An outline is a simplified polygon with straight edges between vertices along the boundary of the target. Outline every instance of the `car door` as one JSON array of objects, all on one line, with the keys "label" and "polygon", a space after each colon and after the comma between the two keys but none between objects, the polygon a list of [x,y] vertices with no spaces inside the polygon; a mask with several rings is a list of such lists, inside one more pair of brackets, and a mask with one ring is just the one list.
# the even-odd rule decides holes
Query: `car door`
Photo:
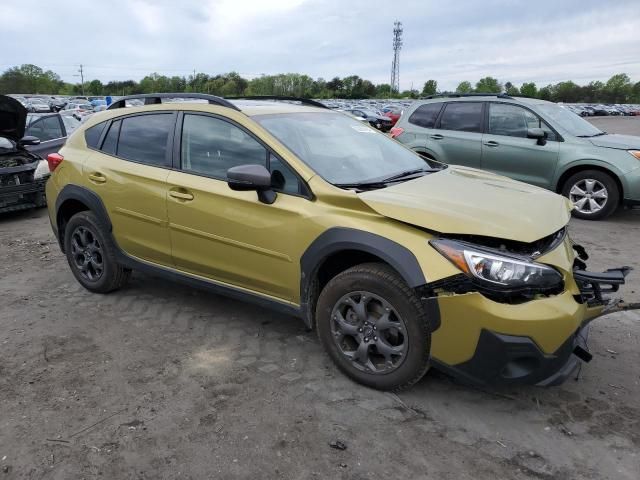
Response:
[{"label": "car door", "polygon": [[445,155],[442,148],[442,143],[437,141],[440,138],[432,139],[431,136],[437,134],[441,136],[439,132],[435,131],[435,125],[441,110],[444,104],[441,102],[432,102],[421,105],[413,111],[407,120],[403,134],[398,140],[420,153],[426,152],[434,158],[439,159]]},{"label": "car door", "polygon": [[172,261],[168,227],[166,198],[167,190],[167,178],[172,160],[172,148],[176,114],[172,112],[155,112],[126,116],[91,127],[85,133],[88,145],[97,137],[97,145],[83,166],[83,175],[86,186],[98,194],[105,206],[112,224],[114,237],[120,248],[130,255],[143,260],[163,265],[171,265]]},{"label": "car door", "polygon": [[436,125],[436,130],[427,137],[427,147],[438,153],[437,159],[448,164],[464,165],[469,167],[480,168],[482,151],[483,111],[483,102],[460,101],[460,102],[447,102]]},{"label": "car door", "polygon": [[[287,300],[294,298],[294,288],[299,288],[299,284],[290,280],[299,277],[299,266],[296,254],[301,249],[296,228],[309,202],[305,195],[302,183],[292,169],[270,151],[264,144],[238,125],[223,117],[193,112],[184,114],[179,122],[180,154],[181,159],[180,170],[171,171],[168,180],[169,188],[167,201],[172,252],[176,266],[182,270],[227,284]],[[255,191],[232,191],[226,181],[228,168],[244,164],[262,164],[272,171],[275,189],[280,192],[273,204],[260,203]]]},{"label": "car door", "polygon": [[28,127],[24,136],[34,136],[40,139],[40,144],[26,147],[29,151],[36,154],[45,159],[48,154],[58,152],[66,140],[62,124],[58,115],[47,115],[35,119]]},{"label": "car door", "polygon": [[[518,180],[545,188],[551,188],[558,160],[559,148],[558,136],[546,123],[530,110],[518,105],[500,102],[490,102],[488,106],[486,132],[483,136],[482,147],[482,168]],[[527,138],[527,131],[531,128],[542,128],[547,134],[547,140],[540,142],[536,139]]]}]

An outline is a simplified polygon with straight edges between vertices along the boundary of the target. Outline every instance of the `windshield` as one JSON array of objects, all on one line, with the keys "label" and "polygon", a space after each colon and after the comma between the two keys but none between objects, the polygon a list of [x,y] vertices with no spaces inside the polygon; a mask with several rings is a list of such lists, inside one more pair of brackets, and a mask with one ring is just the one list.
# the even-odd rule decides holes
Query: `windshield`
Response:
[{"label": "windshield", "polygon": [[420,157],[386,136],[378,132],[347,115],[331,112],[315,112],[266,115],[260,115],[252,117],[323,178],[333,184],[350,184],[361,183],[415,169],[426,169],[430,166]]},{"label": "windshield", "polygon": [[603,132],[576,114],[567,109],[558,106],[553,104],[541,104],[536,107],[544,114],[557,123],[569,133],[572,135],[580,137],[589,137],[603,134]]}]

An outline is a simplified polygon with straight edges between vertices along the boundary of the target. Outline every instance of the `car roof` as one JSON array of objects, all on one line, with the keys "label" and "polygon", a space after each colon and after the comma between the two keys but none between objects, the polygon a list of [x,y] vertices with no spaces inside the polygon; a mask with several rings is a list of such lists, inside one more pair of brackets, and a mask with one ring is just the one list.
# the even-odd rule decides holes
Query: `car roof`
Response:
[{"label": "car roof", "polygon": [[417,100],[417,104],[444,102],[463,102],[486,101],[502,101],[506,100],[511,102],[531,105],[538,104],[552,104],[553,102],[539,99],[526,97],[505,95],[501,94],[488,94],[484,95],[480,94],[474,94],[467,96],[457,96],[453,95],[451,96],[443,95],[425,99]]}]

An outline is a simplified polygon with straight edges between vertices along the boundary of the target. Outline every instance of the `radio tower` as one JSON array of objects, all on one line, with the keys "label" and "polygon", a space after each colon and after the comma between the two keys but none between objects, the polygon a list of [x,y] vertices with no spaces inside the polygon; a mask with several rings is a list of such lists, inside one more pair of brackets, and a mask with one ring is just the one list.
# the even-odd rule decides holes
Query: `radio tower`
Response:
[{"label": "radio tower", "polygon": [[392,63],[391,78],[391,92],[399,92],[400,88],[399,83],[399,68],[400,52],[402,45],[402,34],[403,32],[402,23],[398,21],[394,21],[393,38],[393,48],[394,54]]}]

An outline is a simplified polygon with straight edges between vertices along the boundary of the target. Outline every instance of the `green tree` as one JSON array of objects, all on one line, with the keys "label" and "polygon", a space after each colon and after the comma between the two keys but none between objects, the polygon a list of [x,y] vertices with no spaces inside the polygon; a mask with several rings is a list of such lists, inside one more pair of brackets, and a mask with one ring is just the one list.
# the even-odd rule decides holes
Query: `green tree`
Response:
[{"label": "green tree", "polygon": [[613,103],[626,103],[631,95],[632,87],[631,81],[628,75],[624,73],[620,73],[612,76],[606,83],[604,87],[604,94],[607,101]]},{"label": "green tree", "polygon": [[480,79],[476,84],[476,89],[475,87],[476,92],[481,93],[500,93],[502,90],[502,86],[497,79],[488,76]]},{"label": "green tree", "polygon": [[463,81],[457,86],[456,91],[456,93],[465,94],[471,93],[473,92],[473,88],[470,82],[468,81]]},{"label": "green tree", "polygon": [[431,79],[426,82],[425,83],[422,92],[422,96],[426,96],[435,95],[437,91],[437,81]]},{"label": "green tree", "polygon": [[520,91],[521,95],[532,98],[534,98],[537,96],[538,92],[536,85],[534,82],[526,83],[526,82],[521,85]]},{"label": "green tree", "polygon": [[511,95],[520,95],[520,90],[514,85],[511,82],[507,81],[504,86],[505,92],[506,94]]},{"label": "green tree", "polygon": [[86,90],[88,94],[93,95],[102,95],[103,91],[103,85],[101,81],[96,79],[91,81],[87,84]]}]

